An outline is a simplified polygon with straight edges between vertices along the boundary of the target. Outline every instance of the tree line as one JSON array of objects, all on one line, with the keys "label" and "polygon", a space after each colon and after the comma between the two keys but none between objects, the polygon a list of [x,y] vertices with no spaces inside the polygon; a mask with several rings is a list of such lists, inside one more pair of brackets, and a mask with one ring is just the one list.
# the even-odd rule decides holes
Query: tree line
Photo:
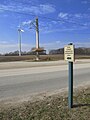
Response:
[{"label": "tree line", "polygon": [[[90,55],[90,48],[78,47],[80,48],[75,48],[75,54],[78,55]],[[64,48],[60,48],[58,49],[54,49],[50,50],[48,54],[51,55],[60,54],[64,54]],[[16,51],[3,54],[5,56],[18,56],[19,55],[19,51],[18,50]],[[27,51],[21,52],[23,56],[24,55],[36,55],[36,52],[31,50],[32,51],[25,52]],[[45,50],[41,52],[38,53],[41,55],[46,55],[46,50]],[[1,57],[3,55],[1,54],[0,54]]]},{"label": "tree line", "polygon": [[[90,55],[90,48],[78,47],[80,48],[75,48],[75,54],[78,55]],[[59,48],[61,49],[54,49],[49,51],[50,56],[51,55],[58,54],[64,54],[64,48]]]},{"label": "tree line", "polygon": [[[13,52],[9,52],[4,54],[3,55],[4,56],[18,56],[19,55],[19,51],[17,50]],[[36,55],[36,52],[32,51],[27,51],[29,52],[24,51],[24,53],[22,50],[21,54],[24,55]],[[38,53],[41,55],[46,55],[46,51],[45,50],[41,52]],[[2,54],[0,54],[0,56],[2,56]]]}]

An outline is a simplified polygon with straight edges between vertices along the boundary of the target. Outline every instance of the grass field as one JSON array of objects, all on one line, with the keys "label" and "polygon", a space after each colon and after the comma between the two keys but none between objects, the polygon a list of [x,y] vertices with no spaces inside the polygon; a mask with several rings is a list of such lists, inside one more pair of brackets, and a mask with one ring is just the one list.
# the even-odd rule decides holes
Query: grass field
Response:
[{"label": "grass field", "polygon": [[25,102],[17,106],[10,106],[6,107],[6,105],[0,109],[0,120],[90,120],[90,87],[86,87],[85,89],[83,88],[78,90],[77,88],[74,92],[74,107],[71,109],[68,108],[68,100],[67,93],[54,95],[46,97],[44,95],[44,98],[39,100],[33,101],[35,102],[31,101]]},{"label": "grass field", "polygon": [[[5,62],[18,61],[35,61],[36,56],[34,55],[28,55],[26,56],[20,56],[22,57],[16,56],[0,56],[0,62]],[[64,55],[58,54],[60,55],[40,55],[40,61],[53,61],[60,60],[64,59]],[[76,54],[75,59],[90,59],[90,56],[82,55],[77,55]]]}]

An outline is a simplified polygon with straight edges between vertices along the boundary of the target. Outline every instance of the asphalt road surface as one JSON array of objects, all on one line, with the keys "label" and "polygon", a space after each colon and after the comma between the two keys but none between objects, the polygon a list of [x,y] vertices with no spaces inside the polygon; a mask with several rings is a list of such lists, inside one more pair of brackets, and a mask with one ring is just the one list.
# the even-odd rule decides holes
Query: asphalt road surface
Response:
[{"label": "asphalt road surface", "polygon": [[[38,67],[40,66],[35,67],[35,66],[30,68],[26,67],[22,68],[8,69],[0,70],[0,101],[3,100],[10,98],[10,99],[14,97],[15,98],[24,96],[28,95],[33,95],[38,93],[49,92],[53,92],[53,91],[65,88],[68,88],[68,65],[62,64],[63,65],[57,64],[59,65],[44,66]],[[74,64],[74,87],[76,87],[80,85],[83,85],[90,84],[90,62],[84,62],[86,63],[79,62],[78,64]]]}]

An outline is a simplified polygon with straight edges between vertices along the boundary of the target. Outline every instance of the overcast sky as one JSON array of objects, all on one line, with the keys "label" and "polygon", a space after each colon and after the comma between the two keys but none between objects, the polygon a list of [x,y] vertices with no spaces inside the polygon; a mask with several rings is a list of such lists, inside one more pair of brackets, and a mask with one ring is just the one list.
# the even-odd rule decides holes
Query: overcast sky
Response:
[{"label": "overcast sky", "polygon": [[38,16],[39,22],[40,45],[42,47],[43,47],[48,50],[63,47],[67,44],[71,42],[73,42],[78,48],[79,46],[86,47],[90,47],[90,0],[0,0],[0,53],[4,53],[6,52],[18,50],[18,33],[17,29],[18,29],[20,25],[23,30],[24,28],[24,33],[22,33],[22,51],[28,51],[33,47],[35,47],[35,29],[32,25],[32,29],[30,29],[30,22],[35,21],[36,16]]}]

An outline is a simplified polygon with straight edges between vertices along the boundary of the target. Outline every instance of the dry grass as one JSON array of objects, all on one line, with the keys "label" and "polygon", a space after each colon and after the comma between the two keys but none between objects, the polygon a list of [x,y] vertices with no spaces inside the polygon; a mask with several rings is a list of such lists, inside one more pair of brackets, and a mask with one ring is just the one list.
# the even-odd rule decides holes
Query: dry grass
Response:
[{"label": "dry grass", "polygon": [[0,56],[0,62],[5,62],[18,61],[31,60],[32,60],[36,57],[32,55],[30,56]]},{"label": "dry grass", "polygon": [[[16,56],[0,56],[0,62],[5,62],[18,61],[27,61],[25,60],[30,61],[35,61],[36,56],[34,55],[29,55],[25,56],[20,56],[22,57]],[[64,59],[64,55],[58,54],[60,55],[40,55],[40,61],[50,61],[63,60]],[[76,55],[75,58],[78,59],[90,59],[90,56],[80,55]]]},{"label": "dry grass", "polygon": [[74,108],[70,109],[68,109],[68,100],[67,95],[55,95],[47,97],[42,100],[40,100],[32,102],[31,101],[23,103],[24,104],[17,106],[19,107],[13,107],[13,106],[6,109],[5,108],[1,109],[0,114],[0,120],[90,120],[90,87],[88,88],[82,89],[78,91],[78,90],[75,91],[74,96]]}]

